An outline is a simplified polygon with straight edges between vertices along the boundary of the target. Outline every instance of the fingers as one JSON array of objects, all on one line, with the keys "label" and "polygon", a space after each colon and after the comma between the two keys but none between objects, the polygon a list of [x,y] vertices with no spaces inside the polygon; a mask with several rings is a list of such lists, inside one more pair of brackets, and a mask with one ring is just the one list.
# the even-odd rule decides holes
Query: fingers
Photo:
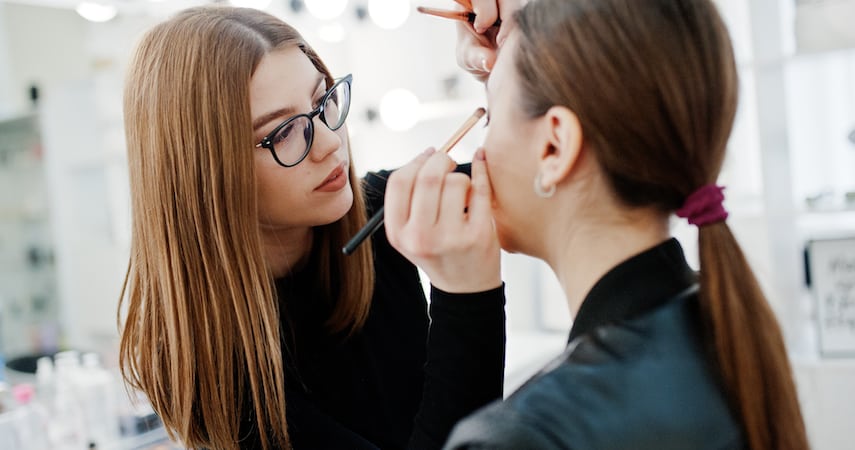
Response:
[{"label": "fingers", "polygon": [[475,21],[473,25],[475,30],[479,33],[482,33],[493,25],[499,17],[499,6],[497,0],[472,0],[472,10],[476,15]]},{"label": "fingers", "polygon": [[451,173],[446,176],[442,195],[438,220],[440,232],[445,232],[442,228],[447,228],[450,233],[459,230],[465,221],[467,216],[466,212],[467,199],[471,184],[468,176],[462,173]]},{"label": "fingers", "polygon": [[[498,50],[506,40],[515,27],[514,14],[525,4],[527,0],[472,0],[472,10],[475,14],[475,23],[470,25],[467,21],[458,23],[457,61],[459,66],[473,75],[480,81],[485,81],[489,75],[495,63]],[[497,27],[492,26],[499,18],[502,24]]]},{"label": "fingers", "polygon": [[[481,292],[501,285],[501,258],[499,241],[492,224],[490,187],[483,150],[478,151],[472,165],[472,179],[461,173],[452,173],[455,163],[443,153],[435,153],[429,156],[423,155],[397,171],[390,177],[386,195],[386,234],[391,245],[404,256],[424,270],[433,285],[447,292]],[[468,203],[469,211],[465,212]]]},{"label": "fingers", "polygon": [[499,29],[495,42],[498,47],[501,47],[514,27],[515,23],[514,18],[516,11],[522,8],[526,2],[526,0],[499,0],[498,2],[499,16],[502,21],[502,25]]},{"label": "fingers", "polygon": [[425,162],[418,172],[413,189],[408,223],[415,223],[425,227],[434,225],[438,221],[441,200],[445,186],[446,176],[449,172],[453,171],[457,164],[443,153],[435,153]]},{"label": "fingers", "polygon": [[458,44],[456,48],[456,52],[457,62],[459,66],[474,76],[478,80],[483,82],[488,77],[496,59],[496,51],[494,45],[487,36],[476,33],[469,23],[458,23]]},{"label": "fingers", "polygon": [[483,47],[468,47],[459,52],[458,59],[458,65],[465,70],[474,76],[480,81],[485,81],[489,75],[495,62],[496,55],[494,51]]},{"label": "fingers", "polygon": [[513,30],[515,22],[512,20],[512,16],[506,19],[503,18],[502,26],[500,26],[498,32],[496,36],[496,43],[497,47],[501,48],[506,40],[511,31]]},{"label": "fingers", "polygon": [[492,197],[492,191],[489,176],[487,170],[485,156],[485,152],[483,148],[479,148],[476,152],[472,161],[471,178],[471,188],[469,204],[469,212],[470,222],[477,226],[483,221],[491,221]]},{"label": "fingers", "polygon": [[410,213],[411,198],[416,177],[421,168],[435,151],[433,148],[429,148],[409,163],[392,173],[387,182],[384,204],[384,220],[389,240],[395,239],[397,231],[401,229],[408,221]]}]

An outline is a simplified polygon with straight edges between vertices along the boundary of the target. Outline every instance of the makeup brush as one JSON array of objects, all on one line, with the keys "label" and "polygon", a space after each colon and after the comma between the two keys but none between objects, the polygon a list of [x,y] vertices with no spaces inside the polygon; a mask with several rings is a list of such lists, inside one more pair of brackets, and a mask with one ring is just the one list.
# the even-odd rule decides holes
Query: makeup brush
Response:
[{"label": "makeup brush", "polygon": [[[367,238],[375,233],[382,225],[384,221],[384,207],[381,207],[368,221],[364,227],[358,231],[351,240],[346,243],[342,250],[345,255],[349,255],[353,253],[360,244]],[[460,140],[484,115],[487,111],[481,106],[471,115],[451,137],[437,152],[447,153],[453,146],[457,144]]]},{"label": "makeup brush", "polygon": [[[417,6],[417,11],[423,14],[454,20],[465,21],[471,24],[474,24],[476,14],[470,10],[465,11],[461,10],[447,10]],[[492,26],[497,27],[501,25],[501,19],[497,19]],[[458,2],[458,3],[462,4],[464,3]]]}]

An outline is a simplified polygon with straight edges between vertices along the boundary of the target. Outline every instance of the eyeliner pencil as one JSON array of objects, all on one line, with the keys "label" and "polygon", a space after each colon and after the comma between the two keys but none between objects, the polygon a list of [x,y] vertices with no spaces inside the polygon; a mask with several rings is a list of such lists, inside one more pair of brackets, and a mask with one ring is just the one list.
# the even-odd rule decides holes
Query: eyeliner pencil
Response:
[{"label": "eyeliner pencil", "polygon": [[[382,225],[384,221],[384,211],[385,207],[381,207],[368,221],[364,227],[360,229],[354,237],[350,239],[342,249],[342,252],[346,255],[352,254],[361,243],[367,238],[375,233]],[[447,153],[484,115],[486,111],[483,107],[479,107],[467,120],[437,152]]]}]

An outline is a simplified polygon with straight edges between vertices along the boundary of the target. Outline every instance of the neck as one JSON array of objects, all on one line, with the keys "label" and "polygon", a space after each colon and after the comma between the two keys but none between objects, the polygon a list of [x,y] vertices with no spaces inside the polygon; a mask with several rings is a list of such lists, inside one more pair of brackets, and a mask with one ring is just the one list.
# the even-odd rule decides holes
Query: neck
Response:
[{"label": "neck", "polygon": [[669,238],[668,219],[658,214],[647,212],[625,214],[620,221],[593,221],[586,224],[571,220],[563,223],[568,225],[555,227],[549,234],[548,242],[558,242],[562,244],[547,248],[543,259],[549,264],[559,280],[566,297],[571,316],[575,317],[583,301],[596,282],[617,265],[633,256],[661,243]]},{"label": "neck", "polygon": [[272,230],[268,229],[262,229],[262,243],[265,256],[274,277],[279,278],[303,267],[309,259],[313,241],[313,231],[311,227],[293,228]]}]

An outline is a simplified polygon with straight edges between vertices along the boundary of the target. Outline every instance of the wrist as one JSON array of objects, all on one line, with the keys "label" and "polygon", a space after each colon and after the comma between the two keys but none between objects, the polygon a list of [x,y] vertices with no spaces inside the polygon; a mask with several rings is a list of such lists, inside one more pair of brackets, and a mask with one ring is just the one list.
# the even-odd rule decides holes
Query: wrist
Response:
[{"label": "wrist", "polygon": [[430,293],[432,300],[437,298],[446,299],[449,301],[464,297],[469,298],[491,298],[495,297],[497,293],[503,293],[505,288],[505,283],[502,281],[496,286],[492,288],[480,291],[466,292],[449,292],[431,283],[430,286],[431,290]]},{"label": "wrist", "polygon": [[470,294],[491,291],[501,287],[503,283],[500,276],[473,280],[456,280],[452,281],[448,280],[431,280],[431,287],[447,294]]}]

